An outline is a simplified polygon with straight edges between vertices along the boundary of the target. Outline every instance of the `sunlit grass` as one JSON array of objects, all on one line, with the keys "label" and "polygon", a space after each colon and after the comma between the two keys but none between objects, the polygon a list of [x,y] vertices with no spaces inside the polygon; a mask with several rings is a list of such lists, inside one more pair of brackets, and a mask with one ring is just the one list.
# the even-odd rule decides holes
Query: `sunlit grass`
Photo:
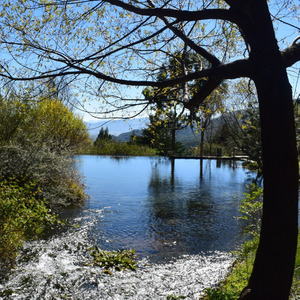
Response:
[{"label": "sunlit grass", "polygon": [[106,155],[125,156],[153,156],[157,155],[156,150],[152,148],[146,146],[142,146],[125,142],[124,142],[105,141],[101,143],[101,146],[93,146],[89,149],[85,149],[84,154]]},{"label": "sunlit grass", "polygon": [[[219,286],[213,289],[207,289],[205,296],[199,299],[206,300],[233,300],[238,299],[241,292],[246,285],[251,274],[254,262],[256,251],[258,246],[259,238],[257,235],[253,240],[246,242],[243,247],[238,253],[237,259],[232,266],[227,276],[219,285]],[[300,232],[298,235],[298,243],[295,266],[293,285],[291,289],[290,298],[292,300],[296,300],[300,293]]]}]

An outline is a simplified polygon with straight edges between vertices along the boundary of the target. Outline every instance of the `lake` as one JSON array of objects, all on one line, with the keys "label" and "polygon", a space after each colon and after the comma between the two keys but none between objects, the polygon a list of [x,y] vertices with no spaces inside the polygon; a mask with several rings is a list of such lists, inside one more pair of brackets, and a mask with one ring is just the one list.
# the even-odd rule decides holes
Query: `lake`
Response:
[{"label": "lake", "polygon": [[[87,187],[86,191],[90,198],[84,207],[79,210],[71,210],[72,214],[81,214],[84,218],[92,213],[96,220],[90,232],[91,237],[102,249],[113,250],[123,248],[134,248],[140,257],[149,257],[151,261],[162,262],[168,261],[173,257],[179,257],[184,254],[196,254],[202,251],[232,251],[240,241],[240,230],[237,220],[233,217],[238,215],[238,206],[246,189],[246,184],[251,184],[252,174],[243,169],[240,162],[234,162],[227,160],[203,160],[202,172],[200,168],[200,161],[195,159],[178,159],[172,162],[169,158],[147,157],[78,156],[77,167],[83,176]],[[98,219],[96,211],[101,212]]]},{"label": "lake", "polygon": [[[31,299],[114,300],[118,299],[149,300],[166,300],[169,295],[178,296],[182,295],[191,300],[198,299],[206,288],[215,286],[225,275],[235,258],[227,251],[234,250],[241,242],[239,225],[234,216],[238,215],[238,206],[243,194],[247,190],[246,185],[251,183],[253,175],[242,168],[241,162],[206,160],[202,161],[202,168],[199,160],[191,159],[178,159],[174,161],[165,158],[131,157],[78,156],[76,165],[84,178],[87,193],[90,197],[82,207],[65,209],[61,214],[73,224],[79,224],[55,233],[47,238],[26,242],[14,268],[0,284],[0,299]],[[136,271],[115,272],[111,275],[104,273],[102,268],[91,265],[91,257],[88,248],[96,245],[102,249],[115,250],[122,248],[134,248],[138,256],[138,262]]]}]

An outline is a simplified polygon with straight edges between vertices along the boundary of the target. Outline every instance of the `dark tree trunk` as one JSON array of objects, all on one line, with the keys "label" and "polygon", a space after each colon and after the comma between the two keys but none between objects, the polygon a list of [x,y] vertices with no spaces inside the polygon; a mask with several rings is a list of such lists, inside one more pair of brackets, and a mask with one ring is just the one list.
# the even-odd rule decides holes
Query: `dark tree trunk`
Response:
[{"label": "dark tree trunk", "polygon": [[283,300],[288,299],[292,281],[297,243],[298,221],[298,167],[295,130],[291,87],[282,60],[275,37],[266,1],[258,0],[251,0],[247,9],[248,24],[244,27],[245,33],[251,49],[250,57],[252,68],[252,77],[256,86],[260,108],[262,136],[262,144],[264,187],[264,196],[263,217],[259,247],[257,252],[253,271],[248,285],[240,299],[267,300]]},{"label": "dark tree trunk", "polygon": [[203,155],[204,147],[204,131],[205,130],[201,129],[200,142],[200,157],[204,156]]},{"label": "dark tree trunk", "polygon": [[171,150],[172,156],[175,156],[176,154],[176,129],[174,128],[172,128],[171,133],[172,138],[171,145]]}]

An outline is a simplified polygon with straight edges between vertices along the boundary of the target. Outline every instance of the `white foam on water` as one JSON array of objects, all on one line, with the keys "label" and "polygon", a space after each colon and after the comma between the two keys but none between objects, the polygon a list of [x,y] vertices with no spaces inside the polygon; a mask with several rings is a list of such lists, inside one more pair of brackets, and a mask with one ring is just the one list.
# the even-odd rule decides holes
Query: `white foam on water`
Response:
[{"label": "white foam on water", "polygon": [[93,225],[94,219],[89,219],[84,222],[82,226],[46,240],[42,240],[26,243],[23,248],[26,253],[27,261],[22,256],[17,266],[10,274],[8,280],[0,284],[0,295],[5,299],[22,300],[28,299],[32,300],[43,299],[47,300],[58,299],[70,299],[74,300],[97,299],[109,300],[134,299],[138,300],[153,299],[166,299],[168,295],[184,296],[188,299],[199,299],[199,295],[208,287],[212,287],[224,278],[234,259],[232,255],[222,252],[212,252],[195,255],[186,255],[172,262],[161,264],[149,264],[147,259],[139,260],[136,271],[116,271],[111,275],[104,273],[102,268],[84,265],[90,258],[89,253],[86,249],[91,246],[88,235],[88,231]]}]

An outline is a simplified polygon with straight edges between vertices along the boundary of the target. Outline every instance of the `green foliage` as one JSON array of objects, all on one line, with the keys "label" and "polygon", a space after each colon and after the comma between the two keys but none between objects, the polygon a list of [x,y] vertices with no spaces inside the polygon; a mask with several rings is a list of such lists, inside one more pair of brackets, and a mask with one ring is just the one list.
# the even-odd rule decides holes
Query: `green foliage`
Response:
[{"label": "green foliage", "polygon": [[106,155],[121,156],[153,156],[157,155],[155,149],[149,148],[151,147],[139,145],[135,143],[120,142],[116,142],[111,140],[105,140],[101,142],[101,145],[97,145],[90,148],[86,150],[86,154]]},{"label": "green foliage", "polygon": [[94,145],[100,147],[103,142],[110,141],[112,140],[112,136],[109,133],[107,126],[105,130],[102,126],[102,128],[100,130],[98,135],[95,141],[94,140]]},{"label": "green foliage", "polygon": [[156,151],[150,147],[145,145],[141,145],[135,141],[138,139],[133,135],[131,142],[120,142],[114,141],[109,133],[108,128],[105,129],[101,128],[97,137],[97,138],[93,144],[89,146],[84,149],[83,154],[102,155],[125,156],[153,156],[157,155]]},{"label": "green foliage", "polygon": [[180,294],[180,296],[168,295],[166,299],[169,300],[176,300],[185,299],[186,297],[185,296],[181,296]]},{"label": "green foliage", "polygon": [[90,143],[89,137],[85,123],[82,121],[81,117],[76,116],[62,101],[54,99],[45,99],[37,104],[37,106],[32,110],[34,111],[33,116],[34,120],[33,124],[39,124],[38,129],[39,134],[42,134],[44,143],[47,141],[52,149],[59,150],[76,151],[83,146]]},{"label": "green foliage", "polygon": [[0,264],[3,272],[11,267],[23,242],[29,239],[34,239],[38,237],[46,230],[54,224],[60,223],[57,217],[50,209],[59,206],[66,206],[83,201],[86,197],[78,175],[74,169],[74,161],[70,155],[80,147],[89,142],[88,135],[84,124],[81,119],[75,116],[70,109],[59,100],[47,98],[39,101],[33,101],[12,93],[6,97],[0,97],[0,117],[2,121],[0,127]]},{"label": "green foliage", "polygon": [[261,135],[261,130],[258,103],[254,101],[250,101],[247,108],[240,116],[241,120],[241,124],[240,131],[241,129],[240,140],[240,149],[248,156],[250,160],[255,162],[257,170],[262,173],[262,158]]},{"label": "green foliage", "polygon": [[[213,156],[217,154],[217,149],[219,148],[223,148],[218,144],[205,142],[203,146],[203,155],[206,156]],[[191,155],[194,156],[200,156],[200,146],[198,146],[191,149]],[[228,154],[223,152],[222,155],[226,154]]]},{"label": "green foliage", "polygon": [[[228,154],[226,155],[231,155],[232,149],[233,149],[238,146],[237,145],[237,144],[233,138],[233,136],[237,136],[237,133],[238,129],[234,121],[225,122],[227,123],[222,123],[217,129],[212,139],[213,143],[219,145],[222,149],[223,153]],[[223,117],[224,119],[224,114]]]},{"label": "green foliage", "polygon": [[247,102],[247,106],[236,112],[222,113],[223,122],[216,131],[213,138],[213,142],[221,145],[225,152],[230,154],[234,148],[241,154],[248,156],[249,159],[247,165],[250,169],[259,171],[258,172],[260,176],[262,172],[262,163],[261,140],[261,131],[259,113],[257,100],[249,98]]},{"label": "green foliage", "polygon": [[80,176],[74,168],[74,162],[67,152],[54,153],[45,145],[41,146],[35,143],[29,148],[16,143],[1,147],[0,158],[0,173],[4,178],[8,178],[12,177],[24,180],[35,182],[39,187],[44,197],[49,200],[49,204],[53,207],[60,206],[67,206],[73,204],[80,203],[85,198],[82,185],[80,182]]},{"label": "green foliage", "polygon": [[[150,101],[152,104],[151,108],[153,113],[150,117],[150,123],[147,129],[143,131],[143,138],[139,140],[141,144],[150,146],[157,150],[159,155],[170,156],[179,156],[183,154],[184,149],[180,143],[176,142],[176,131],[181,129],[188,125],[187,115],[184,110],[182,103],[187,96],[188,98],[188,93],[195,89],[196,84],[181,83],[173,86],[172,87],[160,88],[153,87],[144,89],[143,94],[146,100]],[[168,59],[168,66],[163,65],[161,66],[157,75],[157,81],[163,81],[186,75],[188,73],[199,69],[202,62],[199,56],[184,51],[182,52],[176,52]]]},{"label": "green foliage", "polygon": [[118,271],[127,270],[132,270],[132,271],[136,270],[135,252],[133,249],[129,250],[122,249],[117,251],[107,251],[101,250],[96,247],[93,247],[89,249],[90,253],[93,258],[92,262],[89,264],[96,266],[102,267],[106,270],[114,270]]},{"label": "green foliage", "polygon": [[206,292],[206,298],[203,299],[216,300],[229,300],[238,299],[235,292],[225,292],[221,290],[217,289],[207,289]]},{"label": "green foliage", "polygon": [[245,198],[241,202],[239,206],[239,212],[242,214],[236,219],[244,221],[242,225],[244,233],[248,233],[254,236],[258,235],[260,230],[262,214],[263,200],[263,189],[253,183],[249,187],[250,189],[249,193],[245,193]]},{"label": "green foliage", "polygon": [[24,240],[30,239],[34,239],[41,235],[45,230],[55,224],[60,223],[55,215],[49,209],[46,201],[41,196],[41,192],[36,183],[30,182],[24,182],[14,179],[8,180],[1,180],[0,185],[0,263],[2,271],[12,266],[17,255],[18,251],[21,247]]},{"label": "green foliage", "polygon": [[[225,280],[221,282],[216,288],[208,289],[205,292],[205,296],[199,299],[206,300],[222,300],[226,299],[231,300],[239,299],[239,296],[243,289],[247,284],[252,271],[253,266],[256,252],[258,246],[259,240],[259,235],[256,235],[253,239],[248,241],[243,245],[242,249],[237,252],[237,259],[231,268]],[[297,250],[295,267],[293,284],[291,289],[290,298],[292,300],[297,300],[300,293],[300,232],[298,235],[298,246]]]},{"label": "green foliage", "polygon": [[293,281],[293,286],[292,284],[290,299],[295,300],[297,300],[300,294],[300,231],[298,234],[298,241],[296,257],[294,274]]},{"label": "green foliage", "polygon": [[46,146],[53,151],[75,151],[86,144],[90,142],[86,127],[82,119],[76,116],[62,101],[55,99],[44,99],[34,102],[15,94],[11,94],[5,98],[0,97],[0,116],[3,121],[0,127],[0,144],[14,143],[18,143],[25,147],[30,147],[32,143]]},{"label": "green foliage", "polygon": [[23,125],[24,120],[23,115],[27,108],[27,103],[25,102],[19,101],[11,96],[5,98],[0,95],[0,115],[1,119],[0,126],[0,145],[9,141],[15,134],[18,128]]},{"label": "green foliage", "polygon": [[[157,154],[163,156],[181,156],[185,154],[185,149],[181,142],[176,142],[175,138],[176,130],[181,129],[180,121],[175,118],[167,117],[162,119],[156,115],[149,116],[150,123],[147,128],[143,129],[142,136],[136,137],[136,143],[142,145],[150,147],[156,150]],[[174,126],[174,121],[176,123]],[[171,113],[167,114],[170,115]]]},{"label": "green foliage", "polygon": [[251,274],[256,252],[258,246],[259,238],[257,235],[254,239],[246,242],[241,250],[237,252],[237,259],[231,268],[226,278],[220,283],[218,287],[211,289],[206,289],[205,296],[200,299],[211,300],[234,300],[239,299],[240,294],[244,288],[247,284]]},{"label": "green foliage", "polygon": [[[66,206],[81,202],[85,197],[79,176],[74,169],[74,162],[70,155],[84,145],[89,143],[88,135],[84,124],[81,119],[75,116],[69,108],[64,105],[61,101],[54,99],[44,99],[38,102],[33,102],[13,94],[5,98],[0,98],[0,119],[4,119],[5,128],[0,125],[0,175],[4,178],[10,178],[25,179],[29,182],[35,182],[40,189],[44,197],[50,200],[50,206]],[[12,127],[7,123],[11,121]]]}]

